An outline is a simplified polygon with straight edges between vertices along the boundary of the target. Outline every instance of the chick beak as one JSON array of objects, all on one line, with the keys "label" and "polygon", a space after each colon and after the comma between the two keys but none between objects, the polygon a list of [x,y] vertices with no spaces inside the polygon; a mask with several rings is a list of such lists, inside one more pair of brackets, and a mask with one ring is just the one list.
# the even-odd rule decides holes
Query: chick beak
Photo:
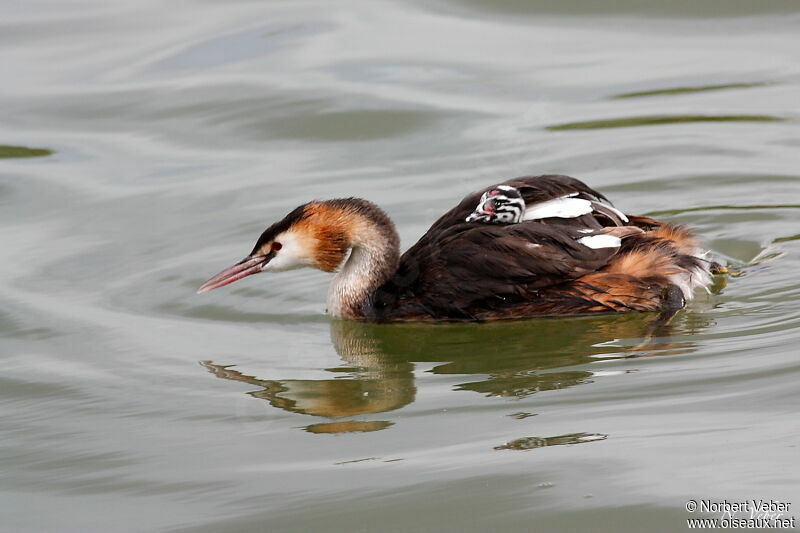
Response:
[{"label": "chick beak", "polygon": [[492,209],[487,208],[483,206],[479,206],[476,210],[471,213],[465,220],[467,222],[490,220],[494,212]]},{"label": "chick beak", "polygon": [[266,255],[249,256],[214,276],[201,285],[197,291],[198,295],[209,291],[229,284],[251,275],[261,272],[264,267],[273,257],[275,253],[271,253]]}]

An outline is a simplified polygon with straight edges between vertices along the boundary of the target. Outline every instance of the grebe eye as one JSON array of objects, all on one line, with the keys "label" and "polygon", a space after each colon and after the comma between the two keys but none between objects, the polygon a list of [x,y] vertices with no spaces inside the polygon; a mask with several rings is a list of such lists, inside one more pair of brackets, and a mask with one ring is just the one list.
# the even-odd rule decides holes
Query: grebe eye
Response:
[{"label": "grebe eye", "polygon": [[271,246],[271,250],[273,251],[277,251],[281,250],[282,246],[282,244],[278,242],[273,242]]}]

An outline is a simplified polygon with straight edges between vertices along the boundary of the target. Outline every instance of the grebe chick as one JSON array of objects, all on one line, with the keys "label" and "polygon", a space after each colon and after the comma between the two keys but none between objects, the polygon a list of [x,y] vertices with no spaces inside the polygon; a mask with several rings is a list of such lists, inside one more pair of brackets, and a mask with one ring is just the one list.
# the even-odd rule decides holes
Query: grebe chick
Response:
[{"label": "grebe chick", "polygon": [[688,229],[641,216],[626,215],[609,204],[606,198],[577,179],[559,175],[516,178],[472,193],[435,222],[419,241],[401,256],[397,231],[388,216],[376,205],[358,198],[315,201],[300,206],[264,231],[249,256],[208,280],[197,290],[200,294],[257,273],[308,267],[336,273],[328,290],[328,312],[339,318],[381,321],[477,321],[545,316],[678,309],[691,299],[696,288],[708,288],[712,266]]}]

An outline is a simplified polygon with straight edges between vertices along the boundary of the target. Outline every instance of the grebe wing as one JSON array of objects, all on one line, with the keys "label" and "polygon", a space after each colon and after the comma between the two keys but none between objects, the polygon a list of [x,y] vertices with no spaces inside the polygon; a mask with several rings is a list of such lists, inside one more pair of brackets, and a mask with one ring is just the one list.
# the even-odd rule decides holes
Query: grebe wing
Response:
[{"label": "grebe wing", "polygon": [[500,307],[511,301],[524,301],[532,296],[540,289],[572,280],[603,267],[619,250],[622,238],[642,232],[636,227],[621,227],[593,229],[526,222],[508,225],[461,224],[444,231],[426,245],[416,247],[402,256],[400,267],[386,289],[408,302],[413,302],[430,315],[469,318],[467,309]]}]

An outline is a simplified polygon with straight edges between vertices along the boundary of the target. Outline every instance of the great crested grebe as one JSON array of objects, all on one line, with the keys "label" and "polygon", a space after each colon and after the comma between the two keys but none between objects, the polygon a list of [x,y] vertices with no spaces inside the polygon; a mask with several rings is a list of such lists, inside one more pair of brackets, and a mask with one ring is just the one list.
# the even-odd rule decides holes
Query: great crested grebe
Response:
[{"label": "great crested grebe", "polygon": [[472,193],[437,220],[416,244],[401,256],[396,228],[384,211],[366,200],[355,198],[315,201],[300,206],[264,231],[249,256],[205,282],[197,291],[203,293],[257,273],[308,267],[336,273],[328,291],[328,312],[339,318],[381,321],[477,321],[545,316],[638,311],[674,310],[683,307],[696,288],[708,288],[715,263],[708,261],[689,229],[662,223],[647,217],[626,215],[611,206],[603,195],[576,179],[559,175],[516,178]]}]

